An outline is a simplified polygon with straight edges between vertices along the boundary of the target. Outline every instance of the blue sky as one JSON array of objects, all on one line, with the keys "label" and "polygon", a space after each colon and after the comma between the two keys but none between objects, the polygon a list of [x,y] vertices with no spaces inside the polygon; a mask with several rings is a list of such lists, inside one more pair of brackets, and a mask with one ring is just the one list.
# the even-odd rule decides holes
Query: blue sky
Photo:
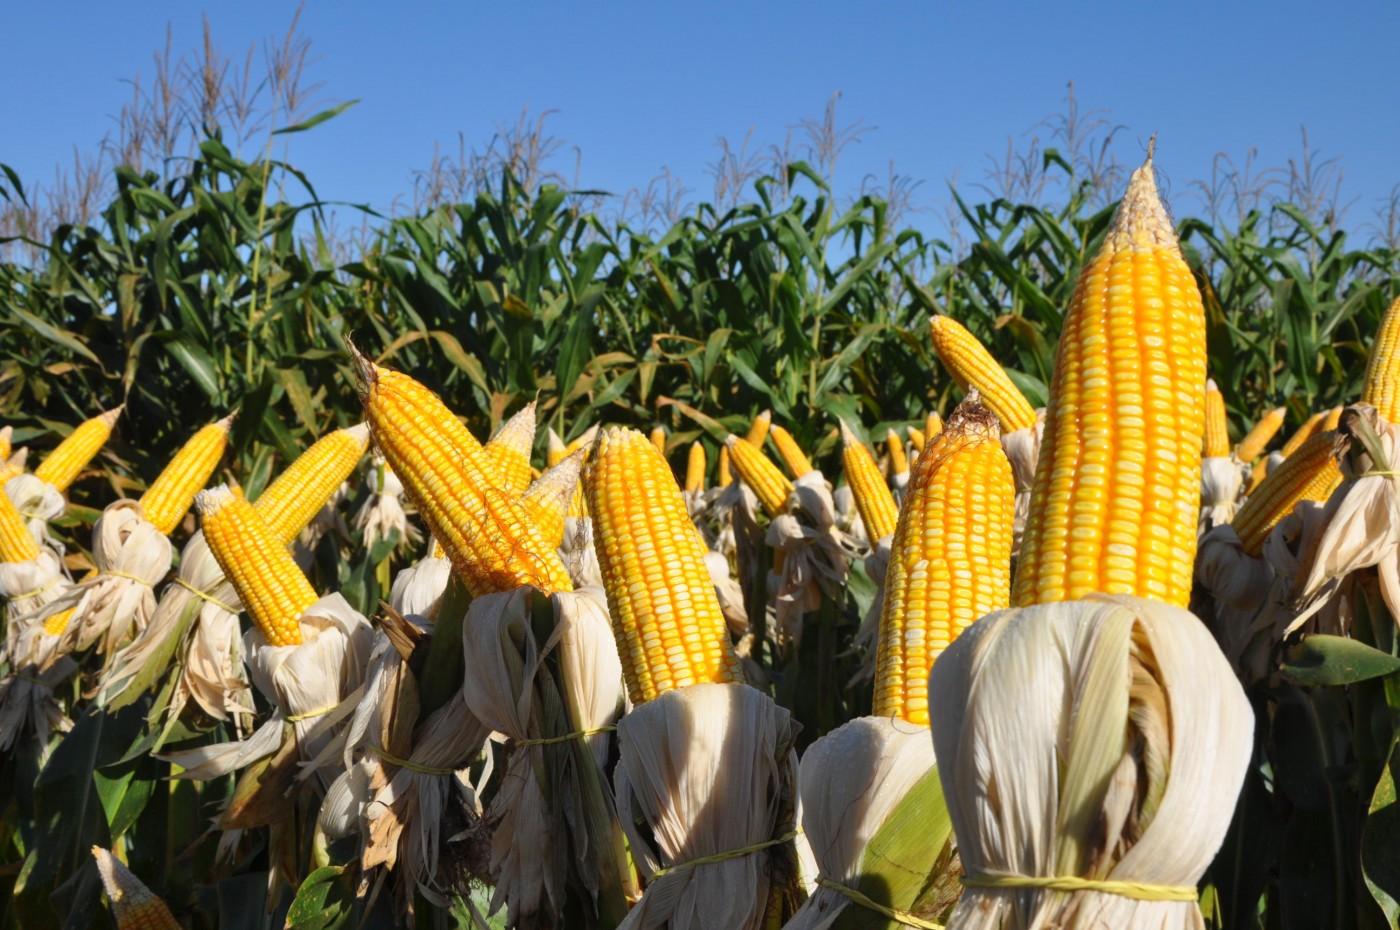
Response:
[{"label": "blue sky", "polygon": [[[923,181],[916,198],[928,207],[944,198],[949,177],[968,187],[984,179],[987,153],[1004,153],[1009,135],[1020,148],[1034,125],[1059,109],[1072,79],[1082,107],[1104,108],[1123,129],[1114,148],[1121,161],[1136,163],[1152,131],[1159,132],[1159,164],[1178,212],[1194,212],[1190,181],[1208,176],[1216,151],[1239,159],[1254,145],[1263,164],[1281,164],[1300,155],[1299,125],[1307,124],[1313,148],[1342,160],[1348,226],[1363,226],[1400,180],[1400,116],[1390,44],[1400,29],[1400,2],[1315,5],[1300,3],[918,3],[449,3],[388,5],[308,0],[301,25],[314,44],[311,71],[329,102],[363,98],[353,110],[294,141],[290,160],[309,174],[326,198],[366,201],[383,210],[411,187],[412,170],[429,162],[436,140],[454,148],[458,132],[478,143],[522,111],[554,109],[550,130],[582,152],[580,184],[619,192],[641,185],[667,166],[701,197],[709,197],[717,137],[773,143],[841,91],[840,118],[875,127],[845,154],[836,180],[847,191],[889,168]],[[123,79],[152,71],[152,56],[171,24],[177,52],[200,41],[201,5],[170,0],[119,4],[84,2],[10,5],[5,15],[11,42],[0,60],[0,157],[30,183],[50,178],[55,163],[98,141],[129,94]],[[206,4],[217,42],[230,53],[285,30],[292,8],[285,3]]]}]

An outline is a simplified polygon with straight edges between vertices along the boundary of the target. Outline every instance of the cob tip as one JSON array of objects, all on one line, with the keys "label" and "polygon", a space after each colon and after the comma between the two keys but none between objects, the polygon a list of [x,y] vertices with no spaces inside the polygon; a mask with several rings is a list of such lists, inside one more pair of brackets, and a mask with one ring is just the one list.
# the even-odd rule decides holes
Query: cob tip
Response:
[{"label": "cob tip", "polygon": [[195,507],[203,519],[216,512],[229,503],[237,496],[228,484],[221,484],[214,487],[198,492],[195,497]]},{"label": "cob tip", "polygon": [[1147,158],[1132,174],[1120,204],[1109,227],[1106,243],[1114,248],[1135,248],[1139,249],[1168,248],[1179,251],[1179,243],[1166,208],[1160,197],[1155,178],[1154,162],[1156,133],[1149,140]]}]

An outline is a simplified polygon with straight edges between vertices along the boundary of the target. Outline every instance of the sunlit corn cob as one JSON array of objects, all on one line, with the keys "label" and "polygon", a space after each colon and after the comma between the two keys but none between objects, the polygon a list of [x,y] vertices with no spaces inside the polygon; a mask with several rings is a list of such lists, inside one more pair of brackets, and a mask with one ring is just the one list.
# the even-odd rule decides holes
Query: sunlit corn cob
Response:
[{"label": "sunlit corn cob", "polygon": [[799,478],[813,470],[811,463],[790,433],[783,427],[779,425],[771,425],[769,434],[779,454],[792,478]]},{"label": "sunlit corn cob", "polygon": [[234,416],[230,415],[199,430],[176,454],[142,496],[140,502],[145,519],[167,536],[177,527],[192,504],[196,493],[207,484],[224,453]]},{"label": "sunlit corn cob", "polygon": [[1225,406],[1223,396],[1213,380],[1207,380],[1205,399],[1205,421],[1203,447],[1203,456],[1208,457],[1228,457],[1230,453],[1230,446]]},{"label": "sunlit corn cob", "polygon": [[913,447],[916,454],[922,453],[926,445],[926,437],[924,431],[911,425],[907,430],[909,441]]},{"label": "sunlit corn cob", "polygon": [[953,378],[963,390],[978,388],[985,405],[999,417],[1004,432],[1035,426],[1035,411],[981,342],[959,322],[947,316],[933,315],[930,321],[934,349]]},{"label": "sunlit corn cob", "polygon": [[754,420],[744,438],[757,448],[761,449],[770,429],[772,417],[771,409],[764,409]]},{"label": "sunlit corn cob", "polygon": [[368,446],[368,425],[362,424],[334,431],[321,438],[298,457],[258,497],[253,506],[273,537],[286,545],[290,545],[321,510],[358,464]]},{"label": "sunlit corn cob", "polygon": [[893,429],[887,429],[886,436],[886,448],[889,459],[890,472],[893,477],[908,473],[909,469],[907,455],[905,451],[904,444]]},{"label": "sunlit corn cob", "polygon": [[45,459],[34,471],[34,475],[60,491],[65,491],[98,453],[111,435],[114,425],[124,408],[123,405],[87,420],[72,431]]},{"label": "sunlit corn cob", "polygon": [[928,675],[936,658],[965,628],[988,613],[1010,606],[1010,568],[1016,492],[1011,467],[998,439],[1001,425],[997,416],[970,396],[950,418],[947,427],[917,461],[901,506],[886,577],[878,643],[873,712],[878,717],[898,717],[921,727],[929,724]]},{"label": "sunlit corn cob", "polygon": [[28,530],[25,522],[9,495],[0,490],[0,562],[7,563],[26,562],[37,558],[40,553],[40,547]]},{"label": "sunlit corn cob", "polygon": [[1319,411],[1310,417],[1284,444],[1279,452],[1286,459],[1313,436],[1322,430],[1329,411]]},{"label": "sunlit corn cob", "polygon": [[655,426],[650,433],[650,441],[665,458],[666,452],[667,435],[664,428],[660,426]]},{"label": "sunlit corn cob", "polygon": [[364,388],[364,405],[375,443],[398,476],[433,536],[442,543],[454,570],[474,597],[530,584],[546,592],[572,591],[571,580],[554,546],[549,545],[518,500],[512,498],[493,484],[487,457],[481,447],[453,437],[452,430],[440,427],[446,421],[461,424],[434,393],[405,374],[382,368],[363,355],[353,353]]},{"label": "sunlit corn cob", "polygon": [[261,519],[246,500],[222,485],[197,494],[196,501],[206,542],[225,576],[232,585],[255,625],[273,646],[297,645],[302,642],[299,617],[318,600],[316,593],[282,541],[271,534]]},{"label": "sunlit corn cob", "polygon": [[670,690],[702,682],[741,682],[743,678],[704,558],[705,550],[667,463],[642,434],[630,429],[608,429],[602,433],[586,471],[584,482],[594,523],[596,547],[628,691],[635,705]]},{"label": "sunlit corn cob", "polygon": [[894,533],[898,516],[898,511],[892,494],[871,452],[842,421],[843,452],[842,457],[844,472],[869,539],[872,545],[885,536]]},{"label": "sunlit corn cob", "polygon": [[1383,317],[1370,352],[1363,385],[1362,402],[1371,404],[1387,422],[1394,423],[1400,418],[1400,297],[1390,304]]},{"label": "sunlit corn cob", "polygon": [[1297,503],[1304,500],[1322,501],[1327,498],[1333,485],[1341,480],[1341,473],[1333,455],[1334,434],[1330,431],[1316,433],[1291,455],[1273,469],[1239,509],[1231,523],[1241,541],[1243,550],[1250,555],[1259,555],[1270,530],[1291,512]]},{"label": "sunlit corn cob", "polygon": [[[556,465],[566,456],[581,448],[589,447],[600,428],[596,424],[591,426],[577,438],[566,445],[551,428],[549,432],[547,456],[547,465]],[[570,506],[568,516],[578,518],[587,516],[586,500],[580,483],[576,488]]]},{"label": "sunlit corn cob", "polygon": [[532,480],[530,461],[536,427],[536,406],[533,400],[508,420],[484,447],[486,454],[492,461],[500,477],[500,488],[513,497],[521,496]]},{"label": "sunlit corn cob", "polygon": [[43,623],[44,634],[51,636],[61,636],[66,630],[73,614],[76,610],[76,606],[46,618]]},{"label": "sunlit corn cob", "polygon": [[1191,591],[1199,512],[1206,356],[1204,312],[1200,294],[1156,189],[1150,152],[1146,164],[1134,172],[1101,248],[1081,273],[1063,323],[1027,524],[1020,554],[1014,599],[1017,606],[1076,599],[1091,592],[1130,594],[1185,607]]},{"label": "sunlit corn cob", "polygon": [[9,458],[12,450],[12,435],[13,429],[10,425],[0,428],[0,463]]},{"label": "sunlit corn cob", "polygon": [[703,492],[705,488],[707,457],[705,448],[701,442],[695,441],[691,445],[688,455],[686,477],[684,490],[688,492]]},{"label": "sunlit corn cob", "polygon": [[565,531],[565,520],[568,515],[572,498],[579,487],[579,479],[585,453],[581,450],[567,456],[558,463],[548,468],[527,489],[521,497],[521,504],[537,526],[542,537],[555,550],[562,544]]},{"label": "sunlit corn cob", "polygon": [[718,486],[722,488],[727,488],[733,482],[730,466],[730,459],[728,446],[720,446],[717,468],[717,478]]},{"label": "sunlit corn cob", "polygon": [[97,860],[98,871],[112,910],[117,930],[182,930],[164,902],[157,896],[108,850],[93,846],[92,853]]},{"label": "sunlit corn cob", "polygon": [[935,411],[932,411],[927,414],[925,428],[924,430],[926,443],[931,442],[943,430],[943,422],[939,414]]},{"label": "sunlit corn cob", "polygon": [[788,495],[793,491],[793,485],[759,448],[741,437],[730,435],[726,440],[725,446],[739,478],[751,489],[770,516],[775,516],[786,511]]},{"label": "sunlit corn cob", "polygon": [[1272,410],[1260,419],[1239,444],[1236,451],[1237,456],[1242,462],[1249,463],[1260,457],[1283,424],[1286,414],[1286,408],[1279,407]]},{"label": "sunlit corn cob", "polygon": [[8,460],[0,463],[0,486],[10,479],[24,472],[28,454],[28,446],[9,456]]},{"label": "sunlit corn cob", "polygon": [[1340,419],[1344,409],[1343,407],[1337,406],[1328,411],[1323,421],[1322,431],[1332,431],[1337,429],[1340,423]]}]

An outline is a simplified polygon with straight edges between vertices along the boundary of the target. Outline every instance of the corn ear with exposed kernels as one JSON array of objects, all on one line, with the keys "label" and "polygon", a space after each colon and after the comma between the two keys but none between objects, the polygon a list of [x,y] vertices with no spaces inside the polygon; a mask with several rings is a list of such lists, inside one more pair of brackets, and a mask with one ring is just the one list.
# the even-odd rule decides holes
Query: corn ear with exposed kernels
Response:
[{"label": "corn ear with exposed kernels", "polygon": [[1272,469],[1235,515],[1232,524],[1246,553],[1252,556],[1259,556],[1269,532],[1280,521],[1291,513],[1298,502],[1305,500],[1321,501],[1326,499],[1333,487],[1343,479],[1334,456],[1334,434],[1329,431],[1316,433],[1280,464]]},{"label": "corn ear with exposed kernels", "polygon": [[871,452],[842,421],[843,454],[842,458],[845,475],[872,547],[882,538],[895,532],[898,516],[898,508]]},{"label": "corn ear with exposed kernels", "polygon": [[999,417],[1004,433],[1035,426],[1034,409],[981,342],[959,322],[947,316],[933,315],[930,321],[934,349],[953,378],[964,391],[975,388],[980,392],[983,403]]},{"label": "corn ear with exposed kernels", "polygon": [[294,460],[258,497],[252,506],[273,537],[286,545],[290,545],[317,515],[349,476],[367,451],[369,439],[369,426],[361,423],[326,434]]},{"label": "corn ear with exposed kernels", "polygon": [[142,496],[140,502],[144,518],[163,534],[168,535],[177,527],[192,505],[195,496],[208,482],[223,456],[234,416],[230,415],[199,430],[176,454]]},{"label": "corn ear with exposed kernels", "polygon": [[775,516],[786,511],[788,495],[793,491],[793,485],[759,448],[741,437],[731,435],[725,440],[732,464],[740,479],[751,489],[770,516]]},{"label": "corn ear with exposed kernels", "polygon": [[538,527],[541,535],[548,544],[557,550],[562,543],[572,500],[579,488],[579,479],[585,455],[583,450],[578,450],[547,469],[527,489],[521,498],[521,504]]},{"label": "corn ear with exposed kernels", "polygon": [[112,911],[117,930],[181,930],[181,925],[176,921],[166,904],[108,850],[95,846],[91,850],[96,860],[99,874]]},{"label": "corn ear with exposed kernels", "polygon": [[1203,447],[1203,456],[1209,458],[1213,457],[1222,458],[1229,457],[1230,445],[1224,398],[1214,380],[1207,380],[1205,398],[1205,419]]},{"label": "corn ear with exposed kernels", "polygon": [[783,427],[779,425],[771,425],[769,435],[775,446],[791,477],[797,479],[814,470],[809,459],[801,449],[792,435]]},{"label": "corn ear with exposed kernels", "polygon": [[60,491],[65,491],[94,458],[109,439],[116,421],[124,409],[122,405],[90,419],[79,425],[49,454],[34,472],[35,476]]},{"label": "corn ear with exposed kernels", "polygon": [[0,489],[0,562],[7,563],[27,562],[38,557],[40,553],[40,546],[29,531],[24,519],[8,495]]},{"label": "corn ear with exposed kernels", "polygon": [[692,443],[688,453],[686,477],[684,490],[693,493],[699,493],[705,491],[705,479],[707,463],[706,451],[704,445],[698,440]]},{"label": "corn ear with exposed kernels", "polygon": [[1396,298],[1389,306],[1383,317],[1371,349],[1363,383],[1362,402],[1372,405],[1387,422],[1393,423],[1400,419],[1400,298]]},{"label": "corn ear with exposed kernels", "polygon": [[770,429],[772,418],[772,409],[764,409],[754,420],[744,438],[756,447],[761,449]]},{"label": "corn ear with exposed kernels", "polygon": [[1286,459],[1312,437],[1323,430],[1329,411],[1320,411],[1311,415],[1289,438],[1280,450],[1281,456]]},{"label": "corn ear with exposed kernels", "polygon": [[1237,456],[1242,462],[1249,463],[1260,457],[1283,424],[1286,414],[1286,408],[1278,407],[1265,414],[1254,426],[1239,444],[1236,451]]},{"label": "corn ear with exposed kernels", "polygon": [[532,479],[530,461],[536,427],[536,404],[532,401],[510,418],[483,448],[493,463],[501,479],[500,488],[513,497],[521,495],[529,485]]}]

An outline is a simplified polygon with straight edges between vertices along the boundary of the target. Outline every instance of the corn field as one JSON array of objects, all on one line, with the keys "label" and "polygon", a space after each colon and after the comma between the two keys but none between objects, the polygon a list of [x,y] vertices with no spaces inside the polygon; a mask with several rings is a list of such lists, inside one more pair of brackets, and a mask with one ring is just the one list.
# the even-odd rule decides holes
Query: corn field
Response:
[{"label": "corn field", "polygon": [[[0,661],[0,907],[4,927],[893,928],[897,927],[1400,928],[1400,562],[1400,256],[1288,202],[1258,205],[1232,221],[1166,217],[1153,181],[1171,142],[1103,198],[1063,159],[1045,158],[1072,193],[1062,205],[954,196],[965,249],[896,222],[888,196],[838,197],[820,167],[795,160],[730,203],[700,204],[671,222],[628,225],[568,186],[500,171],[470,197],[375,221],[352,247],[336,236],[311,178],[269,155],[247,161],[214,130],[162,171],[115,167],[110,198],[90,220],[5,238],[0,280],[0,587],[7,623]],[[26,205],[23,179],[4,168],[0,195]]]}]

